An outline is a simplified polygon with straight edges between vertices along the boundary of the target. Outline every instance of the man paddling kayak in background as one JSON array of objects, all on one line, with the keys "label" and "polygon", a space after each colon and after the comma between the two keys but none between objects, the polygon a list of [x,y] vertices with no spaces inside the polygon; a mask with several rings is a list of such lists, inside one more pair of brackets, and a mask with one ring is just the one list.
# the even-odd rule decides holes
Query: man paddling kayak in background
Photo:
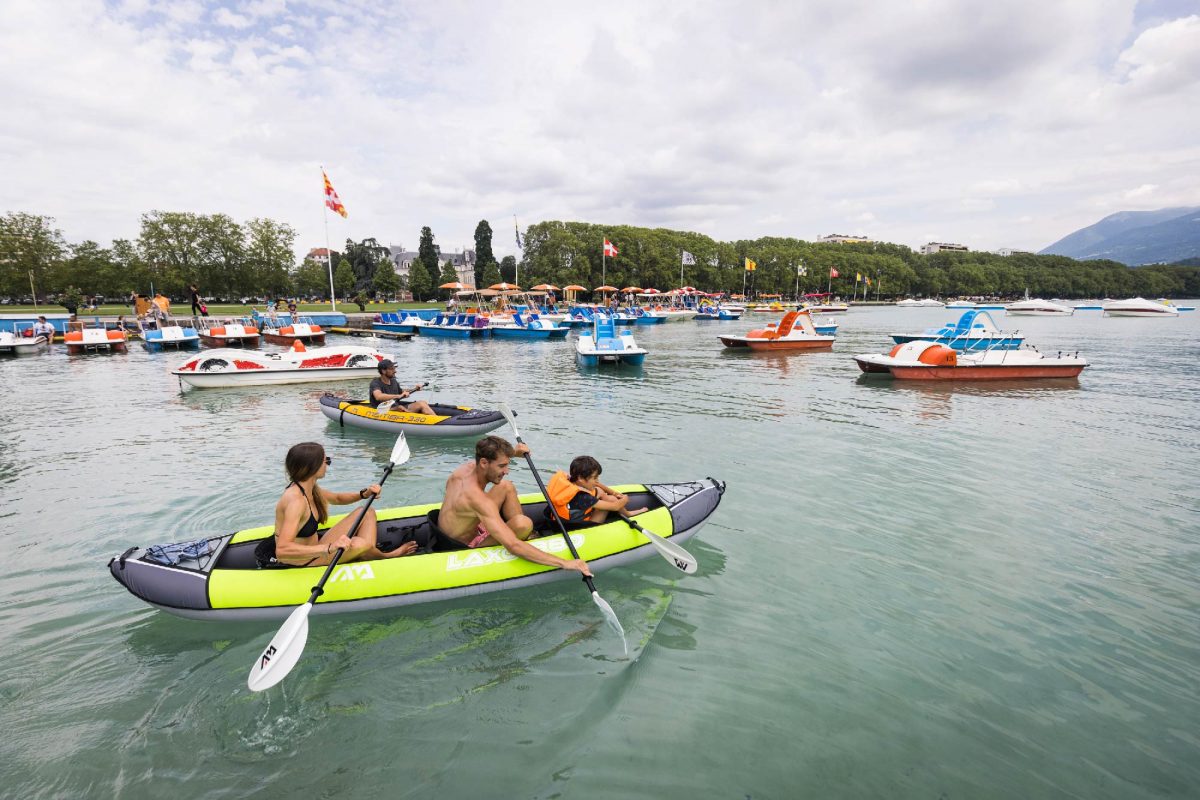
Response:
[{"label": "man paddling kayak in background", "polygon": [[579,559],[566,560],[537,548],[525,541],[533,532],[533,522],[523,511],[514,484],[507,479],[511,457],[528,453],[528,448],[523,444],[514,447],[502,437],[488,436],[476,442],[475,460],[461,465],[449,477],[437,523],[440,532],[464,547],[471,548],[500,544],[516,556],[535,563],[578,571],[587,576],[592,574],[585,560]]},{"label": "man paddling kayak in background", "polygon": [[[391,359],[382,359],[377,366],[380,377],[372,380],[369,387],[370,405],[377,407],[380,403],[391,400],[400,401],[409,396],[413,392],[421,388],[420,384],[411,390],[405,390],[401,387],[396,379],[396,365]],[[418,400],[401,404],[403,409],[409,412],[427,415],[435,415],[434,411],[428,403]]]}]

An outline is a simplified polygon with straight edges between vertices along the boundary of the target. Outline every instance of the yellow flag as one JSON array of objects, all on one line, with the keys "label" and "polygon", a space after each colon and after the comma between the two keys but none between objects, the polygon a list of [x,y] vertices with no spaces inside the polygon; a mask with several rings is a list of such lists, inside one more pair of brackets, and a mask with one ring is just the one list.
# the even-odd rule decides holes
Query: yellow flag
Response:
[{"label": "yellow flag", "polygon": [[862,277],[861,273],[856,273],[856,283],[860,282],[862,281]]},{"label": "yellow flag", "polygon": [[750,272],[755,271],[757,266],[755,262],[748,258],[745,258],[745,271]]}]

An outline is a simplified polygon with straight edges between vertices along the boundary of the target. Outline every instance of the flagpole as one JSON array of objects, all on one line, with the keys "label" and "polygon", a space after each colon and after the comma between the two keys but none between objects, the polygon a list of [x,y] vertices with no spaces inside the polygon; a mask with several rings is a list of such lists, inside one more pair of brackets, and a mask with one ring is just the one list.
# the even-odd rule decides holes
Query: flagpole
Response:
[{"label": "flagpole", "polygon": [[831,267],[828,275],[827,288],[827,294],[831,294],[831,288],[832,274],[833,268]]},{"label": "flagpole", "polygon": [[[514,266],[514,284],[519,285],[519,257]],[[521,248],[519,233],[519,228],[517,222],[517,218],[514,212],[514,229],[517,235],[517,242],[518,248]],[[523,255],[523,249],[521,249],[519,255]]]},{"label": "flagpole", "polygon": [[[327,263],[327,268],[331,292],[331,311],[336,311],[336,291],[335,293],[332,265],[332,253],[329,241],[328,226],[328,197],[323,198],[323,214],[326,243]],[[323,181],[327,178],[322,165],[321,166]]]}]

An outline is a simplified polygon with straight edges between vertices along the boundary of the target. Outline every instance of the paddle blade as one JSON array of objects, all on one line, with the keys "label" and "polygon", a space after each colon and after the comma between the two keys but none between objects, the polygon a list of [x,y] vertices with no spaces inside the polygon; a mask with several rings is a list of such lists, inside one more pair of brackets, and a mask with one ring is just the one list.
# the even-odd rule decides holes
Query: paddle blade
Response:
[{"label": "paddle blade", "polygon": [[308,616],[313,606],[311,602],[307,602],[293,611],[255,663],[250,672],[247,683],[249,690],[256,692],[261,692],[273,686],[285,678],[296,664],[305,647],[308,633]]},{"label": "paddle blade", "polygon": [[512,428],[516,439],[520,440],[520,433],[516,424],[514,414],[507,404],[503,403],[498,405],[498,409]]},{"label": "paddle blade", "polygon": [[390,411],[395,404],[395,400],[390,400],[380,403],[376,408],[377,412],[382,413],[386,413]]},{"label": "paddle blade", "polygon": [[596,591],[591,592],[594,601],[609,625],[618,635],[621,638],[624,654],[628,656],[628,647],[624,629],[612,608]]},{"label": "paddle blade", "polygon": [[392,451],[390,458],[391,463],[396,466],[403,464],[410,458],[411,453],[405,437],[405,433],[401,432],[398,437]]},{"label": "paddle blade", "polygon": [[698,570],[698,562],[690,553],[680,546],[638,525],[633,526],[644,534],[662,557],[678,569],[687,574],[695,574]]}]

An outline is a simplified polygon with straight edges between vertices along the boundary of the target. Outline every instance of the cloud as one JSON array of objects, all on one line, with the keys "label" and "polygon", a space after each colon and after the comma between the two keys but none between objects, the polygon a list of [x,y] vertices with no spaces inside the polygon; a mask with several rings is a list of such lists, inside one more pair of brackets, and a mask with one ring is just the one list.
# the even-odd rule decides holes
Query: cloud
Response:
[{"label": "cloud", "polygon": [[[331,222],[331,236],[413,243],[425,224],[448,246],[469,243],[477,221],[572,219],[687,228],[725,239],[830,233],[853,223],[866,235],[918,245],[934,237],[1036,249],[1127,201],[1198,204],[1196,17],[1135,21],[1133,0],[1015,0],[1001,8],[929,0],[911,7],[822,0],[764,11],[703,0],[683,8],[620,1],[591,11],[555,3],[390,5],[359,0],[222,4],[80,0],[70,8],[27,0],[9,0],[23,27],[0,29],[0,91],[14,109],[0,136],[7,191],[3,209],[49,214],[72,239],[134,237],[140,214],[155,208],[273,217],[300,230],[299,250],[324,242],[318,165],[325,165],[351,216]],[[1129,187],[1158,186],[1156,194],[1126,198]],[[496,237],[498,255],[513,252],[507,237]]]},{"label": "cloud", "polygon": [[1126,191],[1123,195],[1125,199],[1134,200],[1144,198],[1153,194],[1158,187],[1153,184],[1144,184],[1136,188]]}]

